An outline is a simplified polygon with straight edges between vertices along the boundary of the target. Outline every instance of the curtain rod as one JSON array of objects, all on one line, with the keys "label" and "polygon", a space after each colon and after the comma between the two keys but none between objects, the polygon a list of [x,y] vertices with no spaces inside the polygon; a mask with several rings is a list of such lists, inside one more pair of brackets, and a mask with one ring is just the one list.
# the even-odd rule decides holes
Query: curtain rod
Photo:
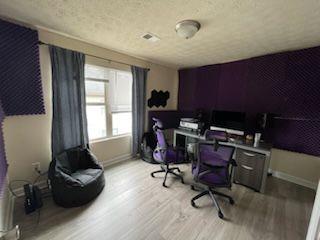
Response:
[{"label": "curtain rod", "polygon": [[[89,54],[84,54],[91,57],[99,58],[100,59],[107,60],[107,61],[121,64],[129,66],[133,66],[132,65],[122,62],[109,59],[93,55]],[[52,46],[54,45],[50,44],[40,41],[38,41],[38,44],[41,45],[48,45],[46,46],[52,45]],[[148,71],[150,71],[150,68],[147,68]]]}]

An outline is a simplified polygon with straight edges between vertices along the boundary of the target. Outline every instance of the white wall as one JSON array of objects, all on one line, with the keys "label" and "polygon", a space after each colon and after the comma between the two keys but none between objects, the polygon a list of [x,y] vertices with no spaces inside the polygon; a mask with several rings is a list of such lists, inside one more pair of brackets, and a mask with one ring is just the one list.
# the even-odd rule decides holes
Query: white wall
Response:
[{"label": "white wall", "polygon": [[[7,186],[7,182],[5,182],[5,187],[2,195],[0,198],[0,230],[6,230],[6,231],[12,228],[13,218],[12,213],[13,209],[13,205],[12,196],[8,190]],[[1,233],[0,231],[0,238],[5,235],[5,233]]]},{"label": "white wall", "polygon": [[40,46],[40,58],[42,82],[44,101],[46,114],[40,115],[31,115],[6,117],[3,125],[6,154],[9,166],[8,171],[10,180],[33,180],[36,176],[31,165],[32,162],[40,162],[41,166],[44,171],[47,170],[51,157],[51,128],[52,106],[51,79],[51,66],[48,48],[45,46]]},{"label": "white wall", "polygon": [[291,180],[297,183],[302,184],[309,187],[315,188],[320,178],[320,157],[319,157],[283,150],[273,148],[272,151],[270,166],[271,169],[276,172],[275,175],[284,176],[284,180],[285,179]]},{"label": "white wall", "polygon": [[[33,180],[36,176],[33,170],[32,162],[40,162],[42,170],[47,170],[49,164],[51,160],[51,128],[52,108],[51,77],[51,68],[49,52],[47,46],[43,45],[40,48],[40,54],[41,72],[46,114],[42,115],[16,116],[6,118],[4,124],[4,135],[6,152],[9,165],[9,176],[10,180],[19,179]],[[147,94],[149,97],[151,89],[169,91],[171,95],[167,105],[164,109],[176,109],[177,103],[177,93],[178,79],[177,70],[144,61],[140,59],[99,47],[77,40],[54,33],[43,30],[39,30],[39,37],[41,41],[66,48],[101,57],[123,62],[132,65],[148,68],[150,69],[147,81]],[[93,151],[101,161],[107,161],[120,156],[130,154],[131,150],[131,136],[125,136],[92,143],[91,146]],[[110,67],[119,68],[126,66],[107,61]],[[104,61],[97,59],[95,61]]]}]

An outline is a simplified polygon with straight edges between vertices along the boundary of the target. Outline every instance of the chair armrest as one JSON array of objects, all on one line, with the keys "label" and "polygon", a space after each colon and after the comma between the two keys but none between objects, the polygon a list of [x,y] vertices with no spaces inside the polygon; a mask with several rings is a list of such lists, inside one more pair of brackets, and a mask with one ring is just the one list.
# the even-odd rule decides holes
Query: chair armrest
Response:
[{"label": "chair armrest", "polygon": [[233,166],[231,167],[236,167],[237,165],[236,161],[233,159],[231,159],[230,162],[226,162],[225,164],[213,164],[209,162],[206,162],[202,163],[202,165],[211,169],[217,169],[228,168],[230,164],[231,165]]},{"label": "chair armrest", "polygon": [[205,175],[212,173],[216,173],[218,171],[222,169],[227,169],[229,168],[229,164],[225,165],[226,166],[220,165],[214,165],[206,163],[201,164],[208,169],[203,171],[198,174],[198,178],[199,178]]},{"label": "chair armrest", "polygon": [[197,179],[198,179],[204,176],[205,175],[212,173],[216,172],[214,171],[218,169],[212,170],[214,169],[209,169],[207,170],[206,170],[202,172],[199,173],[197,177]]},{"label": "chair armrest", "polygon": [[207,174],[214,173],[218,171],[219,170],[224,169],[228,169],[229,165],[229,163],[224,164],[222,165],[209,163],[203,162],[205,163],[201,163],[202,166],[208,169],[201,172],[198,174],[198,178],[199,178]]},{"label": "chair armrest", "polygon": [[224,160],[218,160],[220,161],[210,162],[202,162],[202,165],[208,168],[215,169],[227,168],[229,165],[231,163]]}]

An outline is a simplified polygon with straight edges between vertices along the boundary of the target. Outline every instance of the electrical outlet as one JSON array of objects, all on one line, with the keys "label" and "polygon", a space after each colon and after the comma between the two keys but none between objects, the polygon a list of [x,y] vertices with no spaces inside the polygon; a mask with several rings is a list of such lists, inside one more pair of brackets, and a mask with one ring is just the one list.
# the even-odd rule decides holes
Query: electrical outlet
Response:
[{"label": "electrical outlet", "polygon": [[35,171],[39,173],[40,171],[41,173],[41,169],[40,162],[35,162],[33,163],[32,164],[32,165]]}]

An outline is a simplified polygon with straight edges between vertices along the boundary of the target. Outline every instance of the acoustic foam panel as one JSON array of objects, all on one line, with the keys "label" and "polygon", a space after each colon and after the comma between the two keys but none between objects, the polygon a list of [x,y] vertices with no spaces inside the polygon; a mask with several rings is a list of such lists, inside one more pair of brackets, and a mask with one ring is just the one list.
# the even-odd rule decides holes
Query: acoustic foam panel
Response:
[{"label": "acoustic foam panel", "polygon": [[151,109],[153,106],[160,107],[160,106],[165,107],[167,104],[167,100],[169,99],[170,95],[171,94],[167,91],[163,92],[162,90],[158,91],[156,90],[152,90],[151,95],[151,96],[148,100],[148,105]]},{"label": "acoustic foam panel", "polygon": [[243,111],[252,117],[256,114],[265,112],[280,115],[282,119],[276,119],[274,128],[267,130],[276,148],[320,156],[320,87],[319,83],[320,75],[320,46],[307,49],[268,55],[234,62],[189,69],[179,70],[179,87],[178,110],[189,110],[197,108],[202,108],[210,112],[214,109],[230,111]]},{"label": "acoustic foam panel", "polygon": [[44,114],[45,112],[42,91],[39,58],[38,35],[37,31],[11,23],[1,20],[0,21],[0,96],[5,114],[8,116],[17,115],[40,114]]}]

